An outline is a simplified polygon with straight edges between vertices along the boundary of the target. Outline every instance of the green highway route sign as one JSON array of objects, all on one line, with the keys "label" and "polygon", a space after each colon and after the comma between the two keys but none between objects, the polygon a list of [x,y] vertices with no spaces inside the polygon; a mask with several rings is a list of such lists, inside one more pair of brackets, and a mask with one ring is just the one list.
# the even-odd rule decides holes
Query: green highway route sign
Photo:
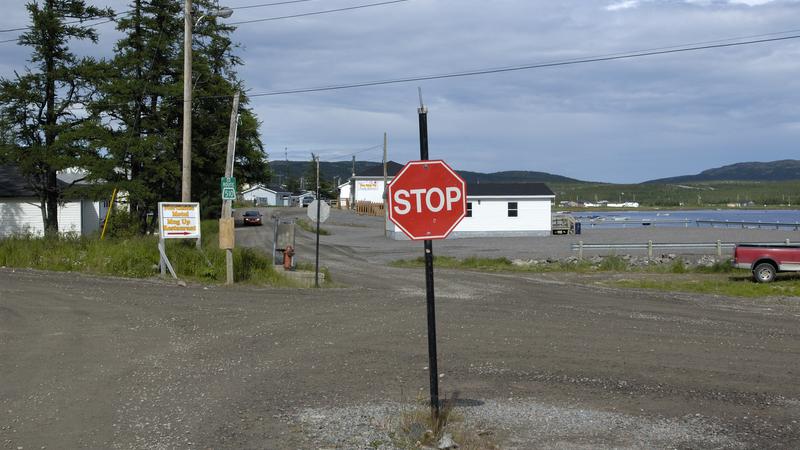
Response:
[{"label": "green highway route sign", "polygon": [[222,200],[236,200],[236,181],[235,177],[221,177],[221,186]]}]

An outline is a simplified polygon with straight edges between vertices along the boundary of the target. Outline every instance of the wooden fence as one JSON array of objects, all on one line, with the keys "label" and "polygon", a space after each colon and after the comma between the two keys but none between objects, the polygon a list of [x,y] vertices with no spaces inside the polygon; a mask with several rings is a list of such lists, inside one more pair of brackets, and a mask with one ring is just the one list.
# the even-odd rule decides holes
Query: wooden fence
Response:
[{"label": "wooden fence", "polygon": [[383,203],[379,203],[360,201],[355,204],[355,210],[358,214],[376,216],[384,216],[384,207]]}]

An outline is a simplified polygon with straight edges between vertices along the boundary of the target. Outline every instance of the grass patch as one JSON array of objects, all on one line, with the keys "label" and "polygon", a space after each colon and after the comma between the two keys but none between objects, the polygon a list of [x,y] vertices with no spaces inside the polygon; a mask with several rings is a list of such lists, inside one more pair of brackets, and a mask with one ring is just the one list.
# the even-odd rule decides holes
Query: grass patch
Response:
[{"label": "grass patch", "polygon": [[[495,258],[485,258],[473,256],[462,259],[448,256],[434,256],[434,268],[441,268],[469,270],[492,272],[497,271],[526,272],[561,272],[565,271],[582,272],[592,271],[592,264],[587,261],[565,262],[560,261],[549,263],[522,265],[517,265],[507,258],[503,257]],[[393,267],[404,268],[424,268],[424,256],[413,259],[392,261],[389,265]]]},{"label": "grass patch", "polygon": [[[316,233],[316,224],[311,222],[310,220],[304,219],[300,219],[295,222],[300,228],[304,230],[312,233]],[[324,228],[320,227],[319,234],[327,236],[331,234],[330,231]]]},{"label": "grass patch", "polygon": [[[295,269],[302,271],[315,272],[315,264],[310,262],[302,261],[297,261],[295,264]],[[324,275],[324,285],[332,284],[332,278],[329,270],[327,267],[321,266],[319,269],[320,273]]]},{"label": "grass patch", "polygon": [[[0,266],[59,271],[68,271],[138,278],[157,277],[159,256],[156,236],[139,236],[107,238],[101,241],[97,236],[87,237],[71,235],[52,237],[38,237],[23,235],[0,239]],[[202,244],[200,252],[196,249],[194,241],[166,240],[167,254],[179,278],[216,282],[225,281],[225,251],[218,248],[218,222],[214,220],[202,221]],[[270,256],[256,250],[237,247],[234,251],[234,281],[284,286],[291,286],[291,282],[275,271]]]},{"label": "grass patch", "polygon": [[800,278],[793,275],[781,276],[771,283],[755,283],[749,275],[733,276],[718,274],[679,276],[666,280],[631,280],[631,279],[611,281],[604,283],[616,287],[658,290],[662,291],[698,293],[736,297],[756,298],[763,297],[800,297]]},{"label": "grass patch", "polygon": [[479,431],[472,428],[465,422],[464,416],[458,413],[454,407],[456,398],[447,399],[442,402],[438,419],[434,421],[427,401],[422,399],[418,398],[414,405],[402,410],[396,421],[394,428],[389,434],[394,447],[402,449],[417,449],[421,447],[437,448],[440,439],[447,435],[457,444],[459,449],[468,450],[492,450],[501,448],[492,440],[493,433],[486,431]]}]

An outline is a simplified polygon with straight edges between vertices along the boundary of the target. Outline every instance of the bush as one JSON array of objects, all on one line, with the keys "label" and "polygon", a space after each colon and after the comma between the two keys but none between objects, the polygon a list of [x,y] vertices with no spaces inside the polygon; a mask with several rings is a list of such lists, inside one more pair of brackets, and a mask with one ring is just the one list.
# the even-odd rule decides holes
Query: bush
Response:
[{"label": "bush", "polygon": [[602,261],[598,266],[598,270],[605,271],[625,271],[629,269],[629,265],[627,261],[621,257],[614,255],[609,255],[611,256],[604,257]]},{"label": "bush", "polygon": [[[29,235],[17,235],[0,240],[0,265],[5,266],[60,271],[71,271],[140,278],[158,275],[159,252],[157,248],[158,236],[107,237],[104,241],[94,237],[82,237],[73,235],[40,237]],[[225,251],[218,248],[218,222],[214,220],[202,221],[202,248],[198,251],[193,240],[166,240],[166,251],[178,277],[220,282],[225,276]],[[270,256],[257,250],[237,247],[234,251],[234,281],[284,285],[291,284],[274,269]]]}]

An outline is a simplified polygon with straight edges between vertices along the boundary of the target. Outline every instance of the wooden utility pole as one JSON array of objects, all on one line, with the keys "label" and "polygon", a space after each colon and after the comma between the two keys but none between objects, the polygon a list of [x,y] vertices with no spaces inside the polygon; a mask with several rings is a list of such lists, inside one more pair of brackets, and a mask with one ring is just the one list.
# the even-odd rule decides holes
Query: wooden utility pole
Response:
[{"label": "wooden utility pole", "polygon": [[191,113],[192,107],[192,29],[193,25],[192,8],[192,0],[184,0],[184,53],[183,84],[183,107],[182,148],[182,161],[181,202],[191,202],[191,143],[192,121]]},{"label": "wooden utility pole", "polygon": [[384,237],[387,237],[388,215],[388,211],[387,206],[388,202],[387,193],[387,155],[388,139],[386,131],[384,134],[383,147],[383,198],[384,220]]},{"label": "wooden utility pole", "polygon": [[[226,158],[225,177],[229,178],[233,176],[233,167],[238,126],[238,112],[240,93],[237,91],[233,98],[233,103],[231,113]],[[220,224],[229,223],[230,230],[225,230],[231,234],[231,244],[226,247],[226,284],[233,284],[233,239],[234,231],[232,213],[232,200],[223,200],[222,209],[222,216]],[[220,234],[225,232],[221,229]]]},{"label": "wooden utility pole", "polygon": [[354,178],[356,173],[355,170],[355,154],[352,157],[352,164],[350,184],[351,184],[350,197],[350,208],[355,210],[355,180]]}]

